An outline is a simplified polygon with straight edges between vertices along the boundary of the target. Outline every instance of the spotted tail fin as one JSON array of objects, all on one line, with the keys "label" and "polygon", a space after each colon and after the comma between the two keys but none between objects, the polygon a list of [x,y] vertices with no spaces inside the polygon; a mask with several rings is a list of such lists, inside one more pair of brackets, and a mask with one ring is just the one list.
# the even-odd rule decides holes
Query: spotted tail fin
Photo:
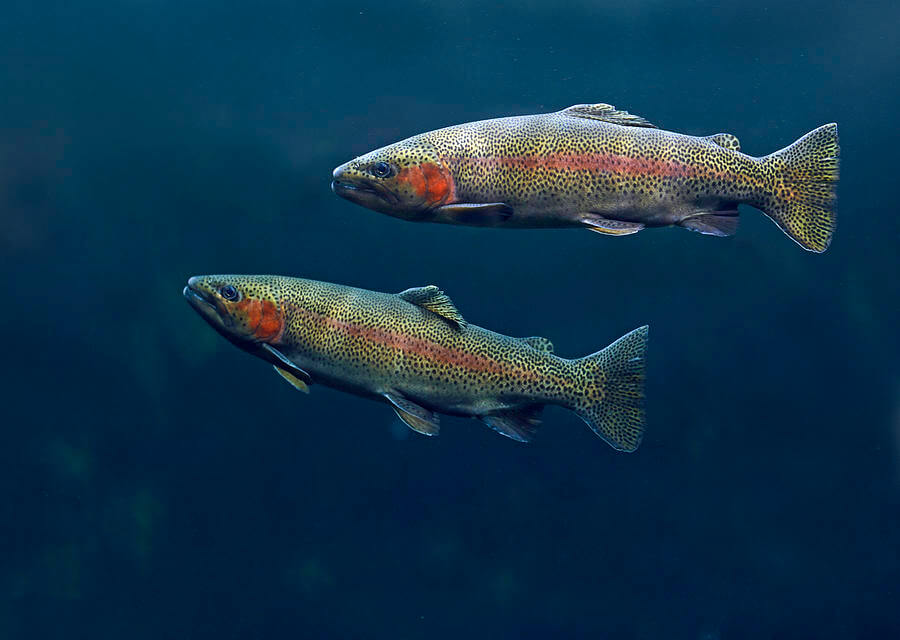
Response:
[{"label": "spotted tail fin", "polygon": [[628,333],[601,351],[575,361],[578,371],[577,375],[582,387],[571,407],[595,432],[617,450],[632,452],[637,449],[642,439],[645,426],[644,397],[645,362],[648,327],[643,326]]},{"label": "spotted tail fin", "polygon": [[839,147],[837,125],[831,122],[810,132],[786,148],[763,158],[762,167],[770,182],[770,190],[758,205],[789,236],[805,249],[819,253],[824,252],[829,246],[836,224],[835,204],[837,183],[839,178]]}]

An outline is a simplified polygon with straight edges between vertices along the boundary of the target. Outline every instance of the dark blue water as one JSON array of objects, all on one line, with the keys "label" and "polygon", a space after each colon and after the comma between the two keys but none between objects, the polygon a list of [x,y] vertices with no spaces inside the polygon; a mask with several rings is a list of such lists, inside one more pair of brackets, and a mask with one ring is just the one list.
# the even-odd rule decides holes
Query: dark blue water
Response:
[{"label": "dark blue water", "polygon": [[[7,2],[0,20],[0,250],[3,278],[3,443],[0,454],[0,638],[686,638],[886,638],[900,635],[900,304],[896,175],[900,102],[897,3],[792,2],[481,3],[187,2]],[[480,118],[547,111],[602,100],[684,134],[734,133],[754,156],[778,150],[821,123],[839,122],[842,146],[839,227],[825,255],[806,254],[758,212],[745,210],[738,235],[724,240],[667,228],[615,239],[580,231],[503,231],[406,223],[335,198],[329,188],[331,168],[365,151],[424,130]],[[402,427],[388,407],[322,388],[305,397],[212,332],[180,297],[187,276],[212,272],[279,273],[392,291],[433,283],[447,290],[469,321],[512,335],[547,335],[564,357],[591,353],[637,325],[650,323],[647,436],[637,454],[616,454],[569,412],[550,408],[538,438],[527,447],[498,436],[478,422],[447,418],[440,438],[422,438]]]}]

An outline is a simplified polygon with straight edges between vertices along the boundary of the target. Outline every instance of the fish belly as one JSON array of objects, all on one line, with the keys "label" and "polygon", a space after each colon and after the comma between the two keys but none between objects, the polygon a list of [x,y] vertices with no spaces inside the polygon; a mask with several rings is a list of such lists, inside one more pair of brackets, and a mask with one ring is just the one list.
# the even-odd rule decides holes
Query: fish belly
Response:
[{"label": "fish belly", "polygon": [[384,393],[399,393],[406,398],[430,410],[450,415],[469,417],[487,415],[501,411],[534,404],[537,400],[528,385],[521,385],[516,389],[501,391],[491,385],[479,386],[477,375],[471,375],[462,369],[452,370],[441,376],[434,375],[433,369],[413,367],[390,370],[374,368],[359,368],[348,362],[334,362],[326,363],[295,355],[292,359],[311,375],[314,384],[318,384],[363,397],[380,399]]},{"label": "fish belly", "polygon": [[468,417],[488,415],[498,412],[534,404],[535,400],[528,394],[509,394],[499,396],[491,392],[480,392],[462,388],[461,385],[408,382],[400,385],[399,391],[405,396],[427,408],[444,414]]}]

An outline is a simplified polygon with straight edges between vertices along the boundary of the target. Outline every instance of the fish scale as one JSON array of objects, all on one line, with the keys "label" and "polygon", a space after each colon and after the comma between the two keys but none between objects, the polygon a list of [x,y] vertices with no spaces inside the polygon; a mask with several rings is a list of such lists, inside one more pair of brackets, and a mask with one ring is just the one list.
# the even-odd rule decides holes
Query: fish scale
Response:
[{"label": "fish scale", "polygon": [[[618,214],[620,219],[674,224],[688,212],[696,212],[699,201],[750,201],[764,190],[764,175],[758,171],[759,161],[706,140],[655,129],[628,127],[550,113],[545,119],[513,118],[439,130],[425,135],[434,146],[450,150],[440,158],[452,171],[458,198],[464,201],[484,200],[508,202],[516,211],[509,224],[521,226],[539,224],[541,219],[552,220],[545,214],[564,211]],[[573,216],[567,220],[575,227],[583,223]]]},{"label": "fish scale", "polygon": [[740,203],[759,208],[806,250],[821,252],[829,246],[836,222],[834,204],[839,171],[837,125],[822,125],[785,149],[759,158],[743,154],[736,136],[722,133],[699,137],[658,129],[644,119],[602,104],[578,105],[553,113],[510,117],[466,123],[420,134],[370,152],[336,168],[332,187],[337,194],[363,206],[406,220],[504,228],[581,227],[609,235],[629,235],[648,227],[679,226],[708,235],[726,236],[735,233]]},{"label": "fish scale", "polygon": [[[556,356],[547,338],[513,338],[467,323],[448,297],[435,286],[413,288],[395,295],[306,279],[275,276],[214,275],[191,278],[183,294],[206,321],[237,346],[273,364],[281,376],[303,391],[313,382],[391,403],[401,418],[416,431],[433,435],[439,431],[437,413],[478,418],[502,434],[523,441],[530,439],[540,420],[540,408],[550,403],[575,411],[602,437],[619,450],[636,450],[644,429],[643,386],[646,327],[635,330],[600,352],[573,361]],[[248,309],[264,310],[252,317]]]},{"label": "fish scale", "polygon": [[[400,299],[396,295],[365,291],[343,286],[297,279],[281,290],[286,323],[282,343],[289,345],[288,353],[315,369],[325,363],[320,372],[330,377],[351,367],[359,368],[375,389],[386,388],[400,380],[420,385],[423,393],[443,395],[448,401],[465,395],[465,390],[477,387],[480,394],[499,397],[513,389],[520,395],[535,396],[543,391],[536,373],[547,374],[551,364],[560,378],[564,373],[561,359],[540,352],[516,339],[471,326],[459,330],[429,311]],[[421,382],[430,376],[433,390]]]}]

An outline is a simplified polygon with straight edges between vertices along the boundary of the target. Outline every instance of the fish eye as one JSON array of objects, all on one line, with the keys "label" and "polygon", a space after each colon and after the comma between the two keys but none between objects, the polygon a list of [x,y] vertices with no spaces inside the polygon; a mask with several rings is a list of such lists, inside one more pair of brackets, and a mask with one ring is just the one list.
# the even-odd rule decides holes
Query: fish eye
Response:
[{"label": "fish eye", "polygon": [[232,301],[237,299],[238,295],[236,288],[231,285],[225,285],[219,289],[219,293],[225,300]]},{"label": "fish eye", "polygon": [[385,178],[390,177],[393,173],[393,167],[389,164],[383,161],[378,161],[371,166],[370,170],[373,175],[378,178]]}]

